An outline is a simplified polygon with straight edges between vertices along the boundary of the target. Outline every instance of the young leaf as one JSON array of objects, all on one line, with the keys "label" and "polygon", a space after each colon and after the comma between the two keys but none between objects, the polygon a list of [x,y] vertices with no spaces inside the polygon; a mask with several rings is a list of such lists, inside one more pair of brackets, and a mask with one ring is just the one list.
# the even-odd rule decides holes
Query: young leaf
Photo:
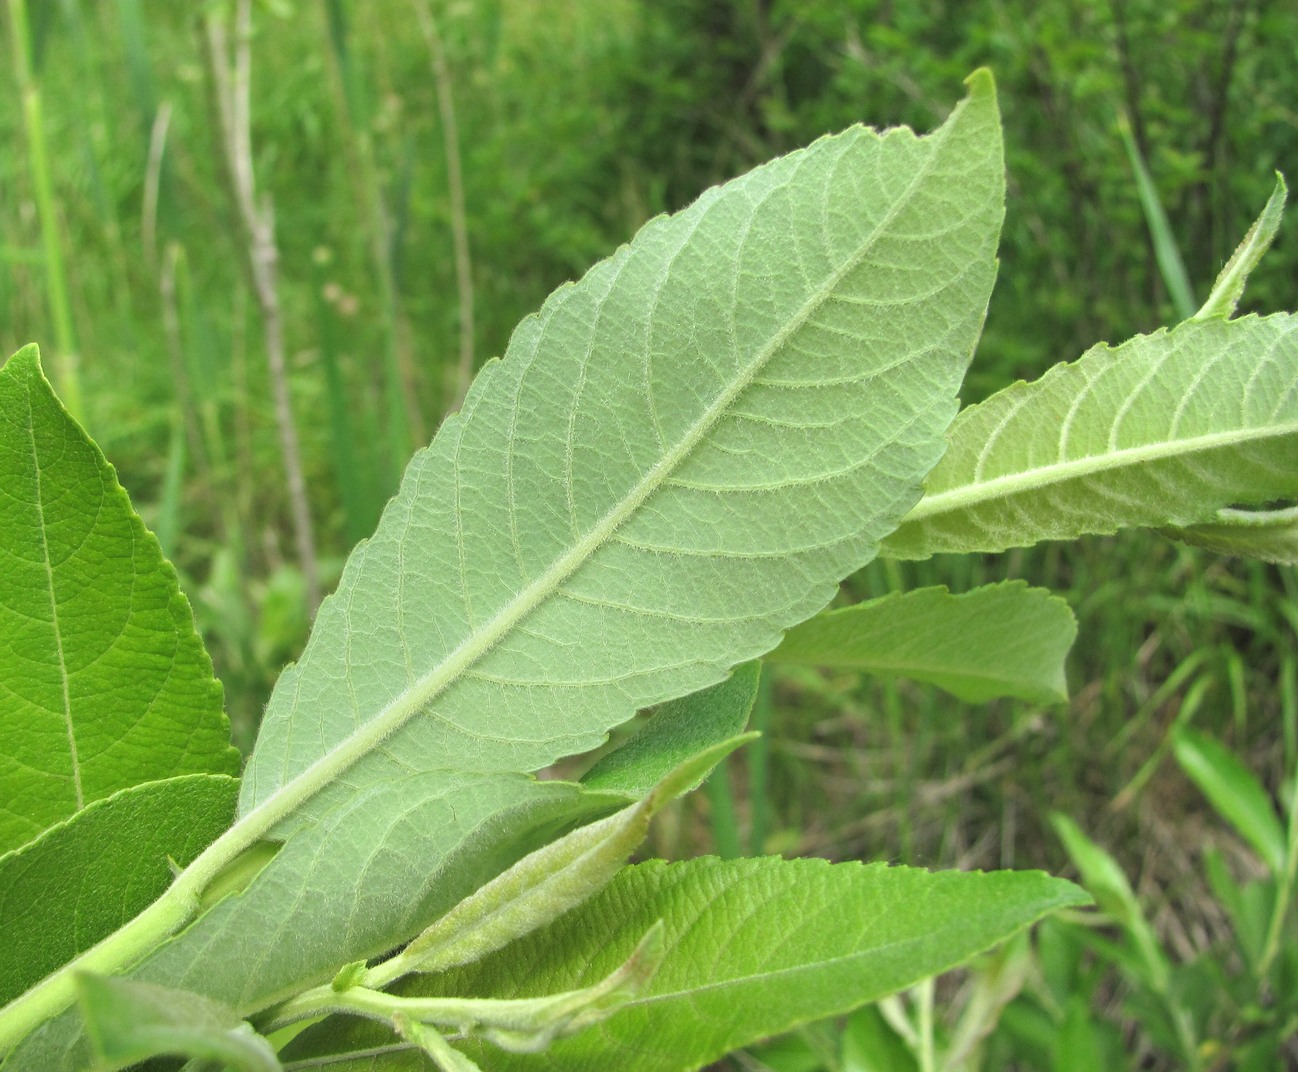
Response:
[{"label": "young leaf", "polygon": [[113,978],[82,974],[77,977],[79,1000],[97,1062],[97,1072],[123,1068],[155,1056],[185,1056],[217,1061],[233,1072],[281,1072],[282,1067],[270,1043],[230,1009],[196,994]]},{"label": "young leaf", "polygon": [[1261,504],[1298,494],[1298,317],[1280,314],[1267,317],[1187,322],[1172,330],[1136,338],[1115,349],[1094,347],[1073,364],[1057,366],[1036,382],[1016,384],[963,412],[949,431],[950,449],[927,481],[925,498],[883,545],[883,553],[898,558],[922,558],[940,552],[992,551],[1133,526],[1188,526],[1211,520],[1218,509],[1236,504]]},{"label": "young leaf", "polygon": [[1028,588],[1025,582],[1004,582],[953,596],[942,586],[892,594],[851,607],[824,612],[789,631],[781,645],[767,656],[770,661],[853,669],[877,675],[906,677],[936,685],[960,698],[975,703],[1006,695],[1040,703],[1056,703],[1068,700],[1063,661],[1076,635],[1076,622],[1066,602],[1044,590]]},{"label": "young leaf", "polygon": [[1223,554],[1254,558],[1283,565],[1298,565],[1298,506],[1283,509],[1251,511],[1227,508],[1218,511],[1213,519],[1205,523],[1184,528],[1166,528],[1161,531],[1167,536]]},{"label": "young leaf", "polygon": [[716,744],[683,762],[638,802],[602,820],[592,823],[534,851],[463,901],[410,942],[403,952],[373,969],[365,979],[368,986],[381,987],[411,971],[437,972],[477,959],[525,935],[589,899],[615,876],[646,836],[651,818],[666,804],[701,781],[716,764],[747,739],[740,737]]},{"label": "young leaf", "polygon": [[1189,729],[1180,729],[1173,739],[1173,752],[1178,763],[1186,774],[1201,790],[1219,814],[1229,822],[1254,848],[1273,875],[1278,876],[1285,870],[1287,854],[1285,833],[1267,792],[1247,766],[1231,751],[1206,736]]},{"label": "young leaf", "polygon": [[[395,988],[402,994],[492,994],[504,999],[588,986],[621,962],[655,919],[664,920],[669,955],[644,990],[598,1029],[555,1042],[539,1065],[553,1072],[678,1072],[699,1067],[740,1046],[807,1021],[847,1011],[958,964],[1060,907],[1085,903],[1088,897],[1072,884],[1037,873],[934,873],[885,865],[831,864],[817,860],[699,860],[679,864],[649,863],[627,869],[602,893],[541,931],[480,962],[442,975],[413,977]],[[357,1023],[327,1022],[305,1032],[285,1051],[286,1060],[352,1052],[384,1042],[385,1029]],[[538,1068],[523,1058],[468,1042],[464,1049],[493,1072]],[[328,1066],[351,1072],[364,1066],[359,1062]]]},{"label": "young leaf", "polygon": [[1080,827],[1070,818],[1059,813],[1052,813],[1050,819],[1070,858],[1081,874],[1082,884],[1095,898],[1100,908],[1115,919],[1129,935],[1139,955],[1137,970],[1157,993],[1165,992],[1169,982],[1170,967],[1144,914],[1126,876],[1111,855],[1084,834]]},{"label": "young leaf", "polygon": [[30,845],[0,858],[0,897],[6,936],[0,944],[0,1005],[4,1004],[142,911],[173,880],[172,865],[185,866],[232,822],[237,799],[237,780],[222,775],[188,775],[126,789],[107,799],[91,803],[73,819],[52,828]]},{"label": "young leaf", "polygon": [[1248,278],[1274,240],[1279,228],[1287,195],[1287,188],[1283,176],[1277,173],[1275,188],[1264,209],[1219,275],[1206,302],[1195,315],[1195,319],[1232,316],[1243,293]]},{"label": "young leaf", "polygon": [[185,774],[238,774],[239,755],[230,745],[220,686],[194,629],[191,611],[153,537],[144,528],[103,455],[60,405],[41,372],[36,346],[28,346],[0,369],[0,545],[8,550],[0,576],[0,647],[4,674],[0,702],[0,854],[20,846],[94,802],[130,786]]},{"label": "young leaf", "polygon": [[757,693],[760,671],[760,663],[751,663],[740,667],[723,683],[660,706],[635,735],[595,763],[581,780],[586,788],[622,793],[634,797],[644,796],[674,768],[713,745],[740,735],[747,724]]}]

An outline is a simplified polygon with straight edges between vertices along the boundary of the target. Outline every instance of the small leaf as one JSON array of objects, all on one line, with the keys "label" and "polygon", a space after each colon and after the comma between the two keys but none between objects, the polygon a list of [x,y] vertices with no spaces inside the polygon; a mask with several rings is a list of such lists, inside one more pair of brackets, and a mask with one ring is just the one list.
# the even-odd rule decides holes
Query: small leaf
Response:
[{"label": "small leaf", "polygon": [[[668,956],[643,993],[596,1030],[554,1043],[541,1066],[553,1072],[677,1072],[697,1068],[740,1046],[808,1021],[851,1010],[960,963],[1058,908],[1087,902],[1086,894],[1070,883],[1034,872],[960,873],[812,860],[700,860],[675,865],[658,861],[627,868],[599,895],[544,929],[484,960],[442,975],[411,977],[395,988],[402,994],[486,994],[511,998],[588,985],[622,962],[651,921],[663,918]],[[305,1031],[284,1053],[293,1059],[354,1052],[379,1043],[384,1033],[365,1024],[327,1022]],[[465,1049],[494,1072],[522,1072],[535,1066],[520,1058],[468,1042]],[[362,1063],[328,1067],[355,1072]]]},{"label": "small leaf", "polygon": [[30,345],[8,361],[0,372],[0,542],[8,553],[0,578],[0,786],[0,853],[18,847],[92,803],[132,786],[187,774],[239,774],[239,755],[230,745],[221,691],[195,629],[189,604],[178,589],[175,573],[139,519],[103,455],[59,403],[41,372],[37,349]]},{"label": "small leaf", "polygon": [[399,1014],[393,1018],[394,1027],[401,1037],[413,1043],[427,1053],[441,1072],[481,1072],[480,1067],[464,1054],[452,1047],[436,1029],[421,1023],[403,1014]]},{"label": "small leaf", "polygon": [[23,848],[0,858],[0,908],[4,921],[5,940],[0,943],[0,1006],[108,935],[145,908],[169,886],[173,877],[168,860],[185,866],[232,822],[237,800],[238,780],[218,775],[190,775],[133,787],[94,803]]},{"label": "small leaf", "polygon": [[1204,794],[1217,812],[1247,840],[1275,877],[1284,873],[1287,854],[1285,834],[1267,792],[1246,765],[1231,751],[1210,738],[1189,729],[1181,729],[1173,739],[1173,753],[1182,769]]},{"label": "small leaf", "polygon": [[602,820],[586,825],[528,855],[463,901],[418,936],[398,955],[373,968],[365,980],[367,986],[382,987],[410,971],[437,972],[480,958],[550,922],[589,899],[612,880],[644,838],[653,815],[673,799],[696,786],[716,764],[750,737],[742,736],[716,744],[673,769],[641,801]]},{"label": "small leaf", "polygon": [[1161,530],[1169,537],[1222,554],[1252,558],[1283,565],[1298,565],[1298,506],[1281,509],[1253,511],[1227,508],[1217,511],[1214,519],[1203,524],[1182,528],[1169,528]]},{"label": "small leaf", "polygon": [[1170,977],[1170,967],[1125,874],[1111,855],[1084,834],[1079,826],[1070,818],[1059,813],[1051,813],[1050,820],[1072,861],[1080,873],[1082,884],[1095,899],[1100,908],[1113,917],[1131,938],[1139,955],[1139,969],[1155,992],[1165,993]]},{"label": "small leaf", "polygon": [[882,553],[899,558],[923,558],[939,552],[986,552],[1134,526],[1189,526],[1212,520],[1219,509],[1233,505],[1260,505],[1298,495],[1298,316],[1279,314],[1270,317],[1185,322],[1172,330],[1132,339],[1118,348],[1097,345],[1072,364],[1057,366],[1033,383],[1018,383],[961,412],[948,434],[949,450],[927,480],[925,497],[883,545]]},{"label": "small leaf", "polygon": [[1287,188],[1283,176],[1277,172],[1275,188],[1263,210],[1217,278],[1208,298],[1193,319],[1233,316],[1250,275],[1272,243],[1279,229],[1287,196]]},{"label": "small leaf", "polygon": [[197,994],[116,978],[77,973],[79,1002],[93,1050],[100,1062],[96,1072],[121,1068],[157,1056],[183,1056],[221,1062],[236,1072],[283,1072],[272,1045],[231,1009]]},{"label": "small leaf", "polygon": [[[582,779],[584,787],[639,797],[645,795],[674,768],[713,745],[733,738],[743,733],[757,695],[761,664],[752,663],[739,667],[725,682],[663,705],[655,711],[635,735],[595,763]],[[698,786],[690,785],[682,791],[687,793]]]},{"label": "small leaf", "polygon": [[877,675],[905,677],[934,684],[964,700],[975,703],[1006,695],[1041,703],[1056,703],[1068,700],[1063,661],[1076,635],[1076,622],[1066,602],[1042,589],[1029,589],[1024,582],[1004,582],[956,596],[939,587],[892,594],[862,604],[823,613],[790,630],[782,644],[766,657],[772,661],[855,669]]}]

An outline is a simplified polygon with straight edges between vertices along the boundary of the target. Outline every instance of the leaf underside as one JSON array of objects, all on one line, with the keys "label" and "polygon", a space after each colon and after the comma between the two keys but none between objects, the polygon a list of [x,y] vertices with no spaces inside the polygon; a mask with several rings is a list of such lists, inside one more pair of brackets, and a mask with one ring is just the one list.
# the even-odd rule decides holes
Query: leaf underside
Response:
[{"label": "leaf underside", "polygon": [[[504,358],[481,372],[460,411],[414,459],[372,539],[355,548],[336,593],[323,604],[302,660],[280,676],[243,783],[241,822],[280,816],[272,835],[288,842],[245,891],[220,903],[137,968],[135,978],[210,995],[244,1015],[407,939],[474,887],[460,888],[464,873],[484,882],[537,827],[590,816],[589,794],[519,776],[596,745],[637,710],[705,687],[774,645],[784,629],[820,609],[919,497],[923,476],[937,460],[990,294],[1004,197],[1000,134],[992,80],[984,71],[970,79],[970,95],[934,135],[854,129],[761,167],[642,229],[632,243],[553,296],[517,329]],[[74,1069],[83,1052],[74,1016],[38,1028],[7,1068]]]},{"label": "leaf underside", "polygon": [[1208,522],[1184,528],[1166,528],[1161,531],[1169,537],[1225,555],[1248,557],[1290,566],[1298,565],[1298,506],[1279,509],[1252,511],[1226,508],[1221,510]]},{"label": "leaf underside", "polygon": [[1132,527],[1190,526],[1214,520],[1217,510],[1239,504],[1257,505],[1298,495],[1298,317],[1278,315],[1186,322],[1171,330],[1134,338],[1116,349],[1100,344],[1074,363],[1055,367],[1038,381],[1015,385],[962,412],[949,432],[950,450],[928,478],[925,498],[883,546],[884,555],[917,559],[944,552],[986,552]]}]

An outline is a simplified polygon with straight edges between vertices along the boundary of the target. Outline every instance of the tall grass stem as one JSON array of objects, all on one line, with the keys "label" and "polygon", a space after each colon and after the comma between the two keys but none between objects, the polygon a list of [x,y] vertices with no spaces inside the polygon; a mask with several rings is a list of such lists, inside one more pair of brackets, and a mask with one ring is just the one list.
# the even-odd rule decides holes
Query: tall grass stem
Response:
[{"label": "tall grass stem", "polygon": [[32,44],[25,0],[8,0],[15,76],[22,104],[23,117],[28,146],[28,159],[40,226],[49,303],[57,349],[51,362],[63,403],[76,420],[85,418],[79,371],[79,357],[63,260],[58,208],[49,171],[46,139],[39,82],[33,67]]},{"label": "tall grass stem", "polygon": [[245,263],[261,315],[276,420],[298,558],[306,592],[308,614],[313,617],[321,599],[313,530],[287,376],[282,321],[277,285],[278,253],[274,236],[274,214],[268,198],[257,203],[251,146],[250,106],[252,13],[250,0],[239,0],[235,17],[235,38],[231,49],[223,19],[213,10],[204,16],[209,83],[215,102],[221,143],[231,195],[242,230]]},{"label": "tall grass stem", "polygon": [[453,102],[452,86],[442,40],[428,0],[412,0],[429,49],[433,77],[442,124],[459,306],[459,350],[453,407],[458,408],[466,394],[474,371],[474,290],[458,129]]}]

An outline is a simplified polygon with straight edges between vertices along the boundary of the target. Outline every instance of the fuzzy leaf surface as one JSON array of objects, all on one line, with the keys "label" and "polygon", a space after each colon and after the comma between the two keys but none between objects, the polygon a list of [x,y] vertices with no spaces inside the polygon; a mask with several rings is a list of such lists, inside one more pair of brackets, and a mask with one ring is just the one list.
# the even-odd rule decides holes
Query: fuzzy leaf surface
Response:
[{"label": "fuzzy leaf surface", "polygon": [[[626,869],[604,892],[543,930],[474,965],[396,985],[402,994],[469,994],[511,998],[540,995],[588,985],[621,962],[656,919],[665,921],[668,955],[643,992],[604,1023],[534,1055],[514,1056],[478,1043],[461,1044],[482,1067],[501,1072],[605,1072],[686,1072],[756,1039],[856,1007],[956,965],[1059,908],[1088,902],[1086,894],[1070,883],[1035,872],[961,873],[813,860],[698,860],[675,864],[656,861]],[[284,1054],[292,1060],[358,1051],[394,1041],[384,1026],[337,1020],[307,1030]],[[399,1060],[363,1058],[327,1068],[347,1071],[433,1067],[404,1055]]]},{"label": "fuzzy leaf surface", "polygon": [[1227,508],[1218,511],[1213,520],[1189,527],[1163,529],[1164,534],[1175,539],[1226,555],[1254,558],[1278,564],[1293,566],[1298,565],[1298,506],[1283,509],[1251,511]]},{"label": "fuzzy leaf surface", "polygon": [[942,586],[892,594],[857,605],[821,613],[789,631],[781,645],[767,657],[770,661],[855,669],[877,675],[905,677],[937,685],[961,699],[975,703],[1006,695],[1040,703],[1059,703],[1068,699],[1063,662],[1076,635],[1076,622],[1066,602],[1045,590],[1029,588],[1024,582],[1004,582],[953,596]]},{"label": "fuzzy leaf surface", "polygon": [[41,371],[37,349],[29,345],[0,369],[0,547],[4,558],[0,574],[0,853],[17,848],[94,802],[131,786],[186,774],[238,774],[239,755],[231,746],[220,690],[172,568],[136,514],[105,457],[59,403]]},{"label": "fuzzy leaf surface", "polygon": [[1213,520],[1217,510],[1234,505],[1259,505],[1298,494],[1298,317],[1278,313],[1269,317],[1186,322],[1171,330],[1134,338],[1114,350],[1101,343],[1072,364],[1057,366],[1033,383],[1019,383],[962,412],[949,432],[950,450],[927,480],[925,498],[883,545],[883,554],[899,558],[923,558],[939,552],[992,552],[1052,539],[1071,539],[1086,533],[1112,533],[1123,527],[1189,526]]},{"label": "fuzzy leaf surface", "polygon": [[[609,729],[645,708],[723,680],[730,668],[774,646],[784,629],[818,610],[919,497],[923,476],[938,459],[993,281],[1004,193],[1000,133],[992,78],[981,71],[948,121],[931,136],[853,128],[707,192],[684,212],[650,222],[629,245],[553,296],[517,329],[504,358],[480,372],[461,410],[411,463],[374,536],[352,552],[336,593],[323,603],[302,660],[279,678],[243,783],[239,818],[228,837],[288,839],[244,893],[227,898],[139,966],[139,979],[216,996],[244,1015],[409,938],[461,896],[511,861],[492,842],[541,789],[516,790],[518,775],[601,743]],[[35,1031],[5,1068],[77,1068],[77,1024],[65,1016]]]},{"label": "fuzzy leaf surface", "polygon": [[1002,208],[999,130],[991,79],[984,72],[948,122],[930,137],[857,128],[772,162],[703,195],[688,210],[648,223],[630,244],[554,295],[514,333],[505,358],[481,372],[458,415],[412,461],[374,536],[352,553],[336,594],[323,605],[303,657],[276,684],[244,782],[242,810],[256,808],[304,775],[348,771],[294,810],[287,829],[322,814],[357,787],[438,760],[469,771],[532,770],[600,743],[608,729],[646,707],[720,681],[733,665],[773,647],[783,629],[825,605],[840,577],[862,565],[918,496],[921,478],[936,461],[986,305]]}]

